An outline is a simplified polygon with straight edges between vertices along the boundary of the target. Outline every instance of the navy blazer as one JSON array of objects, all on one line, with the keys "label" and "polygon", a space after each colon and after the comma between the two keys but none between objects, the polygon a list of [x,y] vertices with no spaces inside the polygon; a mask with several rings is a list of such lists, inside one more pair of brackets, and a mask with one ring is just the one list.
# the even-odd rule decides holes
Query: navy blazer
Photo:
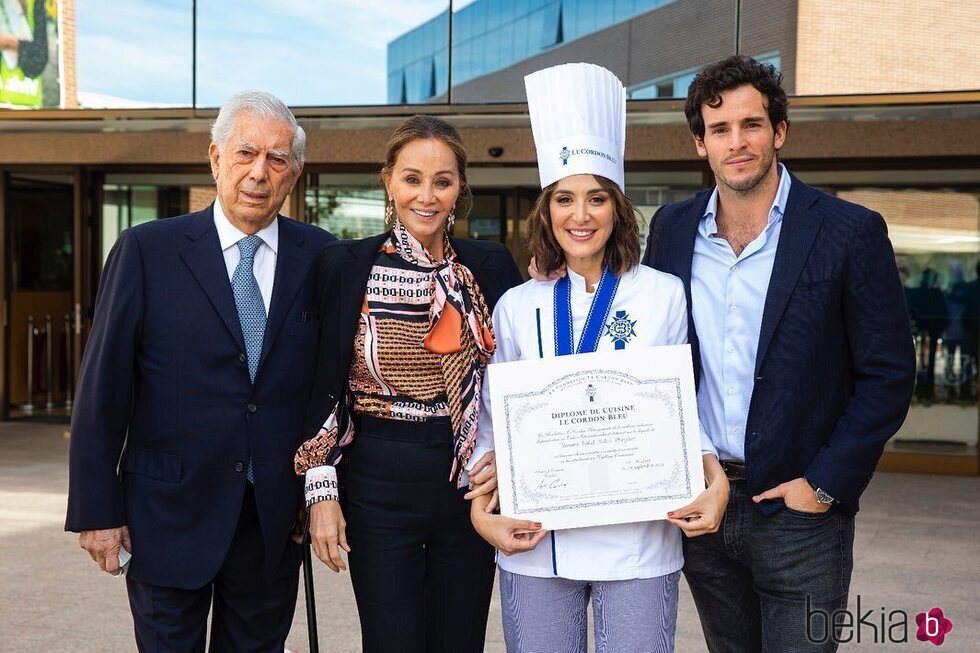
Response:
[{"label": "navy blazer", "polygon": [[302,417],[309,396],[317,338],[312,268],[318,252],[334,237],[323,230],[280,217],[279,243],[273,289],[262,353],[254,384],[250,381],[239,318],[213,218],[213,206],[201,212],[146,223],[123,232],[110,253],[101,279],[92,330],[83,358],[72,421],[66,530],[79,531],[129,525],[134,550],[129,573],[137,581],[186,589],[199,588],[215,577],[236,531],[247,481],[243,468],[250,456],[254,464],[254,491],[266,552],[266,573],[271,575],[282,560],[297,511],[302,505],[302,488],[292,469],[293,456],[302,439]]},{"label": "navy blazer", "polygon": [[[365,239],[332,243],[322,251],[316,266],[316,286],[321,319],[316,375],[304,421],[304,430],[307,439],[314,436],[335,407],[339,398],[344,396],[355,336],[367,282],[381,246],[389,234],[385,233]],[[451,238],[451,243],[459,261],[471,271],[491,312],[504,292],[524,282],[513,258],[505,246],[499,243]]]},{"label": "navy blazer", "polygon": [[[884,221],[878,213],[811,188],[793,176],[763,313],[756,365],[756,376],[747,419],[745,451],[748,489],[755,494],[802,476],[834,496],[847,513],[857,513],[860,495],[868,484],[887,440],[900,428],[910,406],[915,374],[914,350],[904,293]],[[689,332],[695,359],[695,379],[701,378],[697,335],[691,311],[691,269],[695,238],[711,192],[705,190],[693,198],[660,208],[652,221],[643,263],[682,278],[689,306]],[[762,511],[770,515],[783,507],[782,500],[761,503]]]}]

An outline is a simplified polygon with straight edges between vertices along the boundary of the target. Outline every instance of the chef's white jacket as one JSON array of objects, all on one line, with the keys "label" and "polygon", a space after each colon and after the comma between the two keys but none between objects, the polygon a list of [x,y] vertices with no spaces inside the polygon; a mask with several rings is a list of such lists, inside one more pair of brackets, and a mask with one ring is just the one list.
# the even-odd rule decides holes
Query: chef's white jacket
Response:
[{"label": "chef's white jacket", "polygon": [[[644,522],[561,530],[550,533],[533,551],[498,558],[498,565],[509,572],[539,577],[560,577],[579,580],[619,580],[657,577],[677,571],[683,566],[681,531],[664,520]],[[688,318],[683,284],[677,277],[640,265],[622,275],[606,325],[622,310],[620,317],[634,322],[633,335],[625,344],[625,348],[686,343]],[[493,316],[497,348],[491,363],[555,356],[553,299],[555,281],[532,280],[510,290],[498,301]],[[574,341],[578,344],[594,294],[586,292],[584,278],[569,269]],[[469,465],[470,469],[486,453],[494,449],[489,381],[483,384],[478,436]],[[616,347],[612,336],[604,327],[597,351],[612,351]],[[710,444],[706,445],[702,433],[702,448],[710,451]]]}]

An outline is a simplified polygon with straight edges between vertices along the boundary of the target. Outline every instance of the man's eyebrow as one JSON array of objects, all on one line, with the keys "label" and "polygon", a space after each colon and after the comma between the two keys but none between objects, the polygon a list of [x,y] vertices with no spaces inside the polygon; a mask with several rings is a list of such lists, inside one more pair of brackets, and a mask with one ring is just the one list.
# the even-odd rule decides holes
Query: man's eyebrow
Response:
[{"label": "man's eyebrow", "polygon": [[[270,149],[266,151],[270,155],[288,159],[291,155],[291,150]],[[243,149],[256,152],[262,150],[259,146],[253,143],[245,141],[243,141],[238,144],[238,149]]]}]

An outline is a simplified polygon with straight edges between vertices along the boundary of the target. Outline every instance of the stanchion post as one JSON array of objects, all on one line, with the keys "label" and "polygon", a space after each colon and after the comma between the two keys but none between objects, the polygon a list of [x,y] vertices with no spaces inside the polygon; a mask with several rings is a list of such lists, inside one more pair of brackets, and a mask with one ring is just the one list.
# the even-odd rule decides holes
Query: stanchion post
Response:
[{"label": "stanchion post", "polygon": [[53,396],[53,387],[54,383],[53,374],[53,351],[52,318],[48,313],[45,317],[45,345],[46,363],[45,368],[46,402],[45,406],[48,410],[54,407]]},{"label": "stanchion post", "polygon": [[64,317],[65,348],[66,374],[65,383],[66,393],[65,408],[70,411],[73,404],[73,373],[72,344],[71,342],[72,338],[70,316],[67,312]]},{"label": "stanchion post", "polygon": [[34,410],[33,399],[34,365],[34,344],[35,332],[34,319],[33,315],[29,315],[27,319],[27,375],[26,402],[22,405],[22,409],[26,412],[31,412]]}]

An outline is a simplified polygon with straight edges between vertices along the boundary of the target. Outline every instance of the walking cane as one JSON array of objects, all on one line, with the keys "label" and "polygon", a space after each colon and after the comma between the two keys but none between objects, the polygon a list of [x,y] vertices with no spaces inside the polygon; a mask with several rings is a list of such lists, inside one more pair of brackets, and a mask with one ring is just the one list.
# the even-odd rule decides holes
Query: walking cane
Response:
[{"label": "walking cane", "polygon": [[313,583],[311,544],[308,518],[302,546],[303,554],[304,581],[306,604],[310,653],[319,653],[318,636],[316,617],[315,596],[315,591]]}]

